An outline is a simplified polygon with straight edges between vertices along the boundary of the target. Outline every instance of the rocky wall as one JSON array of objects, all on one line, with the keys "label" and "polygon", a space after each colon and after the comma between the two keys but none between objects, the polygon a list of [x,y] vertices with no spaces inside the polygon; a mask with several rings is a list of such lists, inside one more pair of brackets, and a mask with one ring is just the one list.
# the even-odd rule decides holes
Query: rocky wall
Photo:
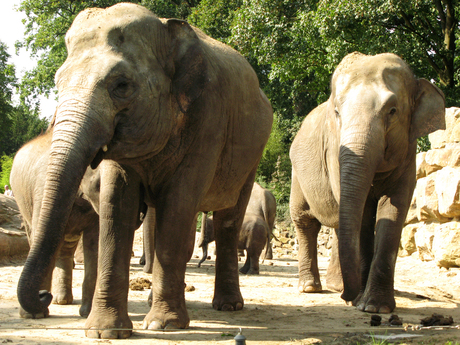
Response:
[{"label": "rocky wall", "polygon": [[449,267],[460,266],[460,146],[460,108],[447,108],[446,113],[446,130],[440,130],[428,135],[431,143],[431,150],[417,154],[417,183],[410,208],[402,234],[399,256],[415,255],[425,261],[434,260],[438,266],[449,268]]}]

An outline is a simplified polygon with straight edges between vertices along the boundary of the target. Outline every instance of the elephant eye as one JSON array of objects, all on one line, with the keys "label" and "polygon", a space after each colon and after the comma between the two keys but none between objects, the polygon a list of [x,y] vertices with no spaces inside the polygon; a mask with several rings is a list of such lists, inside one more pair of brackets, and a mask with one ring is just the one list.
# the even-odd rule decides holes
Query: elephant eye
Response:
[{"label": "elephant eye", "polygon": [[334,112],[335,110],[335,114],[336,118],[340,118],[340,114],[337,108],[335,108]]},{"label": "elephant eye", "polygon": [[391,116],[395,114],[397,110],[395,109],[397,108],[393,107],[390,109],[389,115]]},{"label": "elephant eye", "polygon": [[135,93],[136,89],[134,85],[126,79],[124,78],[120,78],[113,84],[112,89],[112,95],[119,99],[127,99],[131,97]]}]

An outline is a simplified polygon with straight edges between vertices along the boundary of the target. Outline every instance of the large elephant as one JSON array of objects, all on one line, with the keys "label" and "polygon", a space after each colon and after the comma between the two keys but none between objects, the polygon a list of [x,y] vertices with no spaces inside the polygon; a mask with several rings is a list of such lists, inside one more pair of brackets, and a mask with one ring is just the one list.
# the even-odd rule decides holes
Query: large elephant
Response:
[{"label": "large elephant", "polygon": [[260,89],[256,75],[246,60],[234,50],[210,38],[184,21],[159,19],[142,6],[123,2],[106,9],[88,8],[76,17],[66,36],[68,57],[55,76],[59,97],[42,204],[36,229],[37,233],[18,284],[18,298],[24,310],[38,317],[48,314],[48,305],[40,303],[39,290],[64,230],[82,178],[88,166],[97,167],[101,161],[111,160],[122,164],[124,169],[118,171],[101,166],[99,251],[97,284],[91,311],[86,323],[87,337],[122,338],[132,335],[132,324],[127,312],[129,269],[134,230],[131,224],[136,221],[142,200],[155,209],[155,255],[153,267],[153,305],[144,320],[144,329],[187,328],[190,320],[185,306],[184,283],[186,264],[193,253],[192,224],[199,211],[214,211],[217,254],[215,291],[212,306],[220,310],[239,310],[244,304],[239,287],[237,252],[238,234],[249,198],[257,167],[271,130],[272,110],[269,101]]},{"label": "large elephant", "polygon": [[415,185],[415,171],[416,139],[438,129],[445,128],[445,103],[443,93],[427,80],[415,78],[407,64],[395,54],[368,56],[354,52],[344,58],[332,76],[330,98],[307,116],[294,140],[290,150],[292,165],[292,182],[290,204],[291,217],[295,225],[299,242],[299,291],[304,292],[317,292],[322,290],[317,263],[317,237],[321,224],[336,228],[339,245],[338,252],[340,267],[335,267],[335,272],[343,272],[343,300],[352,301],[360,311],[388,313],[395,309],[394,288],[394,272],[400,237]]},{"label": "large elephant", "polygon": [[[99,217],[90,202],[82,196],[85,186],[89,188],[91,183],[99,184],[98,172],[89,171],[89,175],[84,178],[74,203],[57,254],[53,259],[48,271],[41,283],[40,289],[50,291],[52,285],[53,302],[57,304],[69,304],[73,303],[72,284],[72,274],[74,263],[74,254],[79,240],[82,236],[84,243],[83,250],[85,259],[85,272],[82,287],[82,302],[80,310],[80,316],[88,316],[90,310],[96,282],[97,270],[97,253],[99,226]],[[34,244],[35,231],[42,202],[45,181],[52,135],[52,131],[49,131],[27,143],[16,154],[13,163],[10,178],[11,183],[15,191],[15,198],[23,219],[30,246]],[[21,308],[20,313],[22,317],[31,317]],[[43,298],[50,298],[45,293]]]}]

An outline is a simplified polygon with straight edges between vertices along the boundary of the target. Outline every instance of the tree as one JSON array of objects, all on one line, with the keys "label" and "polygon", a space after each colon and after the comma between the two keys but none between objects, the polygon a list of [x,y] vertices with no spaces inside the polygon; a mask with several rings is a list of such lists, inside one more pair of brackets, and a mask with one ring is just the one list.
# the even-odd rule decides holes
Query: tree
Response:
[{"label": "tree", "polygon": [[12,166],[13,160],[13,159],[14,158],[4,155],[0,157],[0,193],[4,193],[4,186],[6,185],[10,185],[9,178]]},{"label": "tree", "polygon": [[10,56],[7,52],[7,46],[0,41],[0,130],[0,154],[7,152],[7,145],[11,138],[8,132],[8,129],[11,125],[11,113],[13,109],[12,102],[12,98],[13,90],[16,84],[15,70],[13,65],[8,63]]}]

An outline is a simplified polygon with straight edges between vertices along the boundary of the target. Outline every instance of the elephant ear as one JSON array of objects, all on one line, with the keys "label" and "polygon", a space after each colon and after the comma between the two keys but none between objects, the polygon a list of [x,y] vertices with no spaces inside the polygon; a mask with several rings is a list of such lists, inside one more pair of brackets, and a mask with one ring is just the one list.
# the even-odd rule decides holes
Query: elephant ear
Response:
[{"label": "elephant ear", "polygon": [[202,93],[207,82],[207,65],[204,56],[202,45],[197,35],[190,25],[184,21],[176,19],[169,19],[166,23],[172,39],[172,61],[174,65],[172,79],[172,91],[179,105],[181,112],[186,113],[190,106]]},{"label": "elephant ear", "polygon": [[411,123],[409,140],[411,142],[415,140],[439,129],[446,129],[445,118],[445,98],[443,92],[437,87],[425,79],[419,79],[417,82],[417,91]]}]

